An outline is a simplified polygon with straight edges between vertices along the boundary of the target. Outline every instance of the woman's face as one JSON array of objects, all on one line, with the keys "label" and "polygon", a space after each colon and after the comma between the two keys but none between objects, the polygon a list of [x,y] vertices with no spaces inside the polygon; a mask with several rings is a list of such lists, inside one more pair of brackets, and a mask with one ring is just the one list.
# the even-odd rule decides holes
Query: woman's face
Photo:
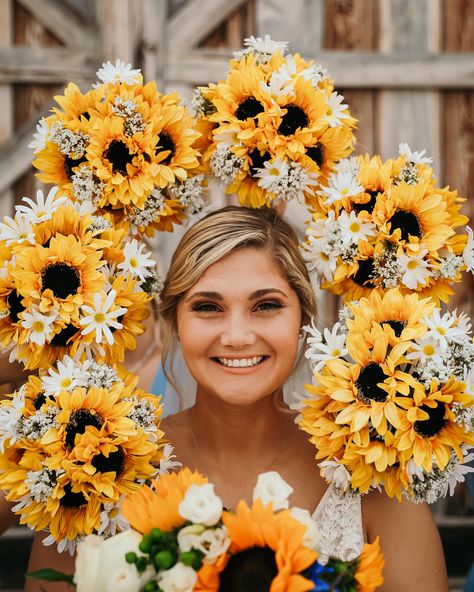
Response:
[{"label": "woman's face", "polygon": [[301,307],[297,295],[283,276],[278,265],[266,251],[253,248],[247,248],[232,253],[208,268],[201,278],[180,300],[177,313],[178,333],[184,357],[188,367],[198,384],[198,392],[216,397],[225,402],[238,405],[251,404],[279,390],[293,369],[298,349],[298,338],[302,317]]}]

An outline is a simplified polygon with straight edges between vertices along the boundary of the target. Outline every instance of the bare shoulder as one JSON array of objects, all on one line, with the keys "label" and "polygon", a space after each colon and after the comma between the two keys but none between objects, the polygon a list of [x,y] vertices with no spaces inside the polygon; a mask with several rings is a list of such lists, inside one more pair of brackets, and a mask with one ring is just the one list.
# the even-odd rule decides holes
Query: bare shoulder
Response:
[{"label": "bare shoulder", "polygon": [[379,536],[386,562],[384,571],[385,579],[384,591],[429,592],[446,592],[448,588],[444,556],[439,534],[429,506],[423,503],[414,503],[404,499],[400,502],[381,492],[372,492],[362,498],[362,510],[364,523],[369,543]]}]

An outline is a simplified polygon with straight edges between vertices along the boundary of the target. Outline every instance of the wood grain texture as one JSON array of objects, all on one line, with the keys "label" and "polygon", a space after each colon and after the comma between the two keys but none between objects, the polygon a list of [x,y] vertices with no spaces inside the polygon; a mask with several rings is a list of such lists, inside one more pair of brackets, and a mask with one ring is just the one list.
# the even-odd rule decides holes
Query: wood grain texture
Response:
[{"label": "wood grain texture", "polygon": [[379,43],[379,0],[326,0],[325,5],[323,44],[324,49],[369,50],[377,50]]},{"label": "wood grain texture", "polygon": [[213,31],[199,42],[198,46],[205,48],[226,48],[241,49],[244,38],[255,34],[256,27],[255,24],[256,19],[255,12],[255,0],[250,0],[240,5],[225,17]]},{"label": "wood grain texture", "polygon": [[[444,151],[444,164],[442,174],[443,182],[458,190],[459,194],[468,199],[462,208],[470,218],[473,227],[474,206],[474,92],[463,90],[460,84],[460,90],[451,92],[443,92],[442,99],[441,118],[442,140]],[[447,52],[474,52],[474,3],[468,0],[443,0],[442,7],[442,49]],[[466,274],[461,285],[456,287],[456,293],[450,303],[450,309],[458,306],[473,318],[474,314],[474,278],[472,274]]]},{"label": "wood grain texture", "polygon": [[[0,144],[6,141],[13,131],[13,90],[11,85],[5,84],[0,85]],[[11,0],[0,0],[0,47],[6,48],[11,44],[12,38],[12,4]],[[8,187],[3,193],[0,193],[0,217],[7,215],[11,215],[13,210],[13,193]]]}]

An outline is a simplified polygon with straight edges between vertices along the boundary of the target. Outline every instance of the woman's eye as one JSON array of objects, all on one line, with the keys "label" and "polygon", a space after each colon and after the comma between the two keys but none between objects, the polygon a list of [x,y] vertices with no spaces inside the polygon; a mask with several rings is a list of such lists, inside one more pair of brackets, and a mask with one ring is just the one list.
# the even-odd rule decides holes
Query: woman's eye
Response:
[{"label": "woman's eye", "polygon": [[192,306],[192,310],[194,311],[201,312],[215,312],[219,310],[219,308],[216,304],[208,302],[203,302],[201,303],[197,303]]},{"label": "woman's eye", "polygon": [[256,307],[257,310],[262,311],[271,311],[279,309],[281,309],[283,306],[280,302],[271,300],[267,301],[264,301],[259,303]]}]

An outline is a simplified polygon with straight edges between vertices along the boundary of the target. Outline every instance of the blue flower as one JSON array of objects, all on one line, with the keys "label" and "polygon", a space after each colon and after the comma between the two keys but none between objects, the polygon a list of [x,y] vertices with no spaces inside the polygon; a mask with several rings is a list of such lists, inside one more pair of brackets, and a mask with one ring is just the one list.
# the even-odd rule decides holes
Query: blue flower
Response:
[{"label": "blue flower", "polygon": [[334,578],[333,574],[335,570],[331,567],[321,565],[317,560],[303,573],[304,577],[310,580],[314,583],[314,587],[311,590],[311,592],[339,592],[339,588],[333,589],[330,583]]}]

